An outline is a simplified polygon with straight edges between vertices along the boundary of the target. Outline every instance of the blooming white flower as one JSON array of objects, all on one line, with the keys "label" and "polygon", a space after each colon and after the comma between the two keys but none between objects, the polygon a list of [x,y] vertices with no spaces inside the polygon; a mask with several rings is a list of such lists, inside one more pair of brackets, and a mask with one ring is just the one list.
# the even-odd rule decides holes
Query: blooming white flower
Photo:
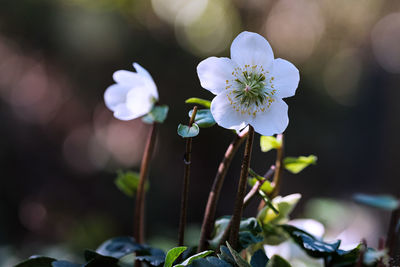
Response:
[{"label": "blooming white flower", "polygon": [[113,73],[113,78],[116,83],[107,88],[104,94],[105,105],[114,112],[114,117],[121,120],[131,120],[144,115],[150,112],[154,104],[159,98],[157,88],[150,74],[142,67],[136,63],[132,63],[137,72],[133,72],[124,70],[119,70]]},{"label": "blooming white flower", "polygon": [[217,96],[211,102],[211,112],[216,122],[222,127],[239,131],[248,125],[254,126],[255,131],[263,135],[271,135],[284,132],[288,124],[288,105],[281,99],[294,95],[299,82],[299,72],[293,64],[280,58],[274,59],[274,55],[271,47],[267,40],[259,34],[250,32],[242,32],[236,37],[231,46],[231,58],[221,57],[209,57],[198,64],[197,71],[201,86]]}]

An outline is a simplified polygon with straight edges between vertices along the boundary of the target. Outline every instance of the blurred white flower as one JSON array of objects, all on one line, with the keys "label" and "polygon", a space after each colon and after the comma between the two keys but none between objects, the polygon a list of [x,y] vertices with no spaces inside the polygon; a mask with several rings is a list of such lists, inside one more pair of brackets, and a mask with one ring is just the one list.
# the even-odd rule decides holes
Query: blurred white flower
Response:
[{"label": "blurred white flower", "polygon": [[299,72],[293,64],[280,58],[274,60],[274,55],[271,47],[267,40],[259,34],[250,32],[242,32],[236,37],[231,46],[231,59],[223,57],[209,57],[198,64],[197,71],[201,86],[216,95],[211,104],[211,111],[215,120],[221,127],[238,130],[242,129],[249,124],[254,127],[255,131],[263,135],[271,135],[284,132],[288,124],[288,105],[281,99],[294,95],[299,82]]},{"label": "blurred white flower", "polygon": [[[309,256],[292,240],[290,239],[276,246],[268,245],[264,245],[264,248],[268,257],[270,258],[274,255],[279,255],[285,259],[294,267],[323,267],[324,265],[323,259],[316,259]],[[315,220],[311,219],[296,219],[288,222],[287,224],[292,225],[318,238],[322,238],[325,231],[324,226],[319,222]]]},{"label": "blurred white flower", "polygon": [[107,88],[104,94],[105,105],[114,112],[114,117],[120,120],[131,120],[144,115],[150,112],[154,104],[158,99],[158,95],[157,88],[150,74],[142,67],[136,63],[132,63],[137,72],[133,72],[124,70],[119,70],[113,73],[113,78],[116,83]]}]

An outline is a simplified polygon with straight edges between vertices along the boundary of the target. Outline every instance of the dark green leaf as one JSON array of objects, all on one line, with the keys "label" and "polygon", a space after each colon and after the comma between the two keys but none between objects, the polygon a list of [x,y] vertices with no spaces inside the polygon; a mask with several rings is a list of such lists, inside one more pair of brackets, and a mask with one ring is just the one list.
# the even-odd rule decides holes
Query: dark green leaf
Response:
[{"label": "dark green leaf", "polygon": [[144,261],[151,265],[152,266],[159,266],[163,263],[164,263],[165,258],[165,254],[161,249],[153,248],[147,246],[142,250],[140,250],[136,252],[136,259],[140,261]]},{"label": "dark green leaf", "polygon": [[312,164],[315,165],[317,161],[317,157],[314,155],[309,155],[309,156],[291,157],[286,157],[283,162],[286,169],[291,172],[295,174],[299,173],[300,172],[307,167]]},{"label": "dark green leaf", "polygon": [[80,267],[83,265],[79,264],[73,263],[66,261],[53,261],[51,265],[53,267]]},{"label": "dark green leaf", "polygon": [[173,248],[167,252],[167,254],[165,260],[164,267],[171,267],[173,263],[187,248],[187,247],[182,246],[184,247],[177,247]]},{"label": "dark green leaf", "polygon": [[221,246],[220,249],[220,254],[217,255],[219,259],[220,259],[234,266],[236,266],[236,265],[235,261],[231,253],[227,247],[225,246]]},{"label": "dark green leaf", "polygon": [[204,251],[196,254],[190,257],[183,262],[179,264],[173,266],[176,267],[182,267],[190,265],[194,260],[206,257],[207,256],[214,252],[211,250],[207,250],[209,251]]},{"label": "dark green leaf", "polygon": [[262,152],[267,152],[273,149],[277,149],[281,147],[282,143],[282,141],[272,136],[261,136],[260,139],[260,145]]},{"label": "dark green leaf", "polygon": [[227,262],[220,259],[216,257],[210,256],[205,259],[210,263],[208,264],[212,264],[212,266],[219,267],[232,267],[232,265]]},{"label": "dark green leaf", "polygon": [[[238,250],[240,251],[245,248],[246,248],[250,245],[261,242],[263,239],[262,233],[262,229],[258,222],[256,218],[242,218],[240,224],[239,235],[239,239]],[[215,223],[214,237],[210,242],[210,246],[215,249],[221,241],[224,232],[229,223],[231,216],[223,216],[225,217],[218,218]]]},{"label": "dark green leaf", "polygon": [[198,135],[199,133],[199,126],[195,123],[193,123],[191,127],[190,127],[186,125],[179,124],[178,127],[177,131],[178,135],[179,135],[184,138],[194,137]]},{"label": "dark green leaf", "polygon": [[152,110],[142,118],[142,121],[146,123],[151,124],[155,122],[159,123],[163,123],[167,117],[169,109],[170,108],[166,105],[161,105],[163,106],[154,106]]},{"label": "dark green leaf", "polygon": [[210,108],[211,104],[211,101],[193,97],[194,98],[190,98],[186,100],[185,99],[185,103],[192,104],[198,104],[203,106],[207,108]]},{"label": "dark green leaf", "polygon": [[117,238],[113,238],[106,241],[102,244],[100,246],[96,251],[99,254],[107,256],[111,256],[116,258],[120,258],[124,256],[133,252],[145,250],[147,248],[135,242],[135,240],[131,237],[115,237]]},{"label": "dark green leaf", "polygon": [[291,265],[284,259],[281,256],[277,255],[273,255],[269,261],[268,262],[266,266],[267,267],[291,267]]},{"label": "dark green leaf", "polygon": [[241,257],[239,253],[232,248],[228,242],[226,242],[228,248],[236,263],[239,267],[251,267],[251,265],[245,260]]},{"label": "dark green leaf", "polygon": [[400,206],[400,201],[394,197],[390,195],[375,195],[359,194],[355,194],[353,197],[355,201],[370,206],[382,209],[391,211],[396,209]]},{"label": "dark green leaf", "polygon": [[250,265],[253,267],[265,267],[268,261],[268,258],[266,254],[265,253],[264,249],[260,249],[256,251],[251,258]]},{"label": "dark green leaf", "polygon": [[14,267],[52,267],[51,263],[57,260],[48,257],[38,256],[34,256],[29,259],[18,264]]},{"label": "dark green leaf", "polygon": [[[216,123],[211,113],[210,109],[199,109],[201,110],[197,110],[197,111],[194,122],[201,128],[206,128],[211,127],[216,124]],[[192,109],[189,113],[189,116],[190,118],[193,112],[193,111]]]},{"label": "dark green leaf", "polygon": [[[129,171],[126,172],[118,171],[117,175],[118,175],[115,181],[116,186],[125,194],[130,197],[133,197],[136,193],[139,183],[140,178],[140,174],[135,172]],[[147,182],[146,180],[145,189],[148,190],[149,186],[148,180]]]}]

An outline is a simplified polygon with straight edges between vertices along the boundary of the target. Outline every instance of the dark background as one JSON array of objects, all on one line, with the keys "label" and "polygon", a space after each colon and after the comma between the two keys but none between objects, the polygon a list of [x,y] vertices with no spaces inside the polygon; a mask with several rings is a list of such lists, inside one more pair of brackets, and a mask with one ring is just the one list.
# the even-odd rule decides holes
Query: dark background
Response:
[{"label": "dark background", "polygon": [[[43,253],[72,259],[84,248],[94,248],[103,240],[116,235],[129,235],[132,229],[133,201],[118,191],[113,182],[117,170],[138,170],[148,127],[139,120],[118,122],[104,106],[103,93],[112,82],[112,73],[119,69],[132,70],[131,63],[138,62],[151,73],[158,87],[161,102],[169,105],[170,111],[167,121],[159,127],[157,147],[152,166],[147,206],[147,230],[150,243],[166,247],[174,245],[178,221],[184,140],[176,134],[177,125],[188,120],[187,113],[190,108],[183,100],[193,96],[211,99],[213,95],[200,87],[196,72],[197,63],[209,56],[229,56],[230,41],[243,30],[258,32],[270,41],[276,56],[292,61],[300,71],[301,77],[296,96],[288,99],[290,123],[286,131],[286,154],[292,156],[316,154],[319,162],[298,175],[285,173],[281,195],[300,192],[303,196],[302,204],[295,210],[298,217],[312,215],[304,205],[311,198],[332,198],[344,208],[362,209],[350,203],[352,194],[358,192],[398,195],[400,187],[399,175],[400,47],[400,1],[292,0],[275,1],[189,0],[104,0],[100,1],[84,0],[0,0],[0,159],[1,164],[0,197],[0,263],[5,266],[32,254]],[[219,162],[234,134],[217,126],[203,130],[193,143],[193,150],[189,221],[192,226],[189,234],[194,244],[209,190]],[[231,214],[240,167],[240,150],[228,173],[217,215]],[[373,225],[372,233],[362,233],[376,243],[377,237],[385,232],[388,213],[362,208],[367,227]],[[251,167],[262,174],[274,160],[274,152],[261,153],[257,134]],[[245,212],[247,216],[255,214],[255,204]],[[331,206],[322,209],[329,214]]]}]

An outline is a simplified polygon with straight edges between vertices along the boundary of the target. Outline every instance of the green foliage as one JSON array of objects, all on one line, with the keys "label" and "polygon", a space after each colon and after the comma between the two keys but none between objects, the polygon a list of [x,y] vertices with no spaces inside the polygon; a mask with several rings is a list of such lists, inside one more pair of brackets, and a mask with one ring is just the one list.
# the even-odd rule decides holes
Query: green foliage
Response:
[{"label": "green foliage", "polygon": [[239,253],[232,248],[228,242],[226,242],[227,246],[237,265],[237,266],[242,267],[251,267],[251,266],[246,260],[241,257]]},{"label": "green foliage", "polygon": [[197,98],[193,97],[193,98],[186,99],[185,102],[185,103],[190,104],[198,104],[204,106],[204,107],[209,109],[211,105],[211,101],[199,98]]},{"label": "green foliage", "polygon": [[234,266],[236,266],[236,264],[235,260],[230,251],[226,246],[221,246],[220,249],[220,254],[217,255],[219,259],[220,259]]},{"label": "green foliage", "polygon": [[278,224],[285,223],[288,219],[289,215],[297,204],[301,197],[301,194],[293,194],[283,197],[279,196],[275,197],[272,201],[272,205],[280,212],[278,214],[268,205],[263,208],[259,213],[257,217],[261,222],[263,224],[269,223]]},{"label": "green foliage", "polygon": [[[120,190],[125,194],[130,197],[132,197],[135,195],[138,188],[140,178],[140,174],[136,172],[128,171],[124,172],[122,171],[118,171],[117,173],[117,177],[114,182],[115,182],[115,184],[118,188]],[[146,180],[145,189],[146,190],[148,190],[149,186],[149,182],[147,181]]]},{"label": "green foliage", "polygon": [[142,116],[142,121],[146,123],[151,124],[155,122],[158,123],[163,123],[167,117],[169,109],[170,108],[166,105],[157,106],[159,105],[157,105],[153,107],[153,108],[150,112],[143,117]]},{"label": "green foliage", "polygon": [[269,259],[268,258],[263,248],[261,248],[255,252],[251,258],[250,263],[251,266],[254,267],[265,267]]},{"label": "green foliage", "polygon": [[81,267],[82,265],[74,263],[73,263],[66,261],[53,261],[51,264],[52,267]]},{"label": "green foliage", "polygon": [[312,164],[315,165],[317,161],[317,157],[314,155],[309,155],[309,156],[291,157],[287,157],[283,160],[284,166],[287,170],[295,174],[299,173],[300,172],[307,167]]},{"label": "green foliage", "polygon": [[20,263],[14,267],[51,267],[52,262],[56,261],[55,259],[47,257],[43,257],[37,256],[39,257],[32,257],[29,259]]},{"label": "green foliage", "polygon": [[377,208],[378,208],[391,211],[397,209],[400,205],[400,201],[394,197],[390,195],[375,195],[359,194],[355,194],[353,197],[354,200],[360,203]]},{"label": "green foliage", "polygon": [[167,253],[165,260],[164,267],[171,267],[173,263],[173,262],[188,248],[183,246],[181,247],[177,247],[170,249]]},{"label": "green foliage", "polygon": [[257,181],[259,181],[266,180],[264,181],[260,189],[261,191],[268,195],[269,194],[273,191],[273,186],[272,186],[270,181],[268,181],[262,176],[258,174],[251,169],[249,169],[249,173],[251,177],[249,177],[248,182],[251,187],[254,186]]},{"label": "green foliage", "polygon": [[269,261],[268,262],[266,266],[267,267],[291,267],[291,266],[285,259],[278,255],[273,255]]},{"label": "green foliage", "polygon": [[194,137],[198,135],[200,130],[198,125],[195,123],[193,123],[191,127],[190,127],[186,125],[179,124],[178,127],[177,132],[181,137],[186,138]]},{"label": "green foliage", "polygon": [[176,267],[181,267],[188,266],[194,261],[198,259],[203,258],[209,255],[214,252],[211,250],[207,250],[209,251],[204,251],[196,254],[190,257],[183,262],[179,264],[173,266]]},{"label": "green foliage", "polygon": [[[211,113],[210,109],[199,109],[196,114],[194,122],[201,128],[206,128],[211,127],[216,124],[216,123]],[[191,117],[193,112],[193,110],[191,110],[188,115]]]},{"label": "green foliage", "polygon": [[282,143],[282,141],[277,139],[276,137],[270,136],[261,136],[260,139],[261,152],[267,152],[273,149],[277,149],[281,147]]},{"label": "green foliage", "polygon": [[[242,218],[241,222],[240,222],[238,250],[240,251],[244,249],[253,244],[259,243],[263,240],[262,229],[256,218]],[[231,218],[231,216],[224,216],[216,220],[215,225],[214,235],[213,239],[209,241],[211,248],[216,249],[221,242],[221,238],[222,238],[227,226],[228,226]]]}]

